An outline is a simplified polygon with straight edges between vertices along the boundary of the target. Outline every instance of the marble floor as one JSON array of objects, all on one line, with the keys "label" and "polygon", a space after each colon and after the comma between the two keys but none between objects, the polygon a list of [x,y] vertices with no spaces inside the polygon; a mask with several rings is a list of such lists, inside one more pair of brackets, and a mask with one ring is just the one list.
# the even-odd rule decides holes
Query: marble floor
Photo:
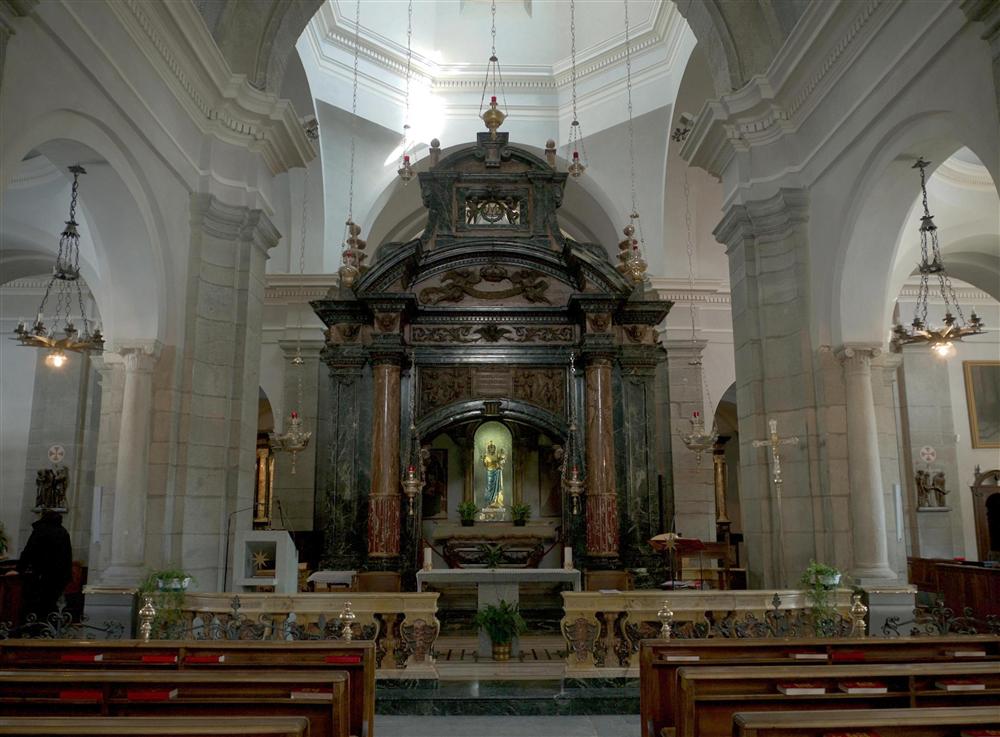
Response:
[{"label": "marble floor", "polygon": [[640,730],[639,714],[629,715],[551,716],[530,716],[522,717],[500,716],[410,716],[380,715],[376,717],[375,730],[379,737],[615,737],[638,737]]}]

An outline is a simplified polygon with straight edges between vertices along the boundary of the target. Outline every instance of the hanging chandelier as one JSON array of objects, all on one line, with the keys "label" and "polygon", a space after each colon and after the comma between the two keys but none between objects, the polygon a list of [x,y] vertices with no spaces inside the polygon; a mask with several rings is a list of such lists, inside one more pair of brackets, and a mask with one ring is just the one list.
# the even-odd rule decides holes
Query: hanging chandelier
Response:
[{"label": "hanging chandelier", "polygon": [[405,106],[403,130],[401,145],[401,154],[400,165],[396,173],[405,185],[415,176],[416,172],[412,166],[410,156],[407,152],[410,144],[409,136],[410,128],[410,96],[412,53],[412,22],[413,0],[409,0],[408,5],[407,50],[405,92]]},{"label": "hanging chandelier", "polygon": [[577,515],[579,511],[579,503],[584,487],[584,481],[580,473],[577,445],[576,406],[574,401],[576,381],[575,355],[570,354],[570,420],[562,469],[562,484],[564,491],[571,499],[571,510],[573,515]]},{"label": "hanging chandelier", "polygon": [[587,159],[583,132],[578,119],[577,108],[576,38],[575,15],[575,0],[570,0],[571,64],[572,118],[567,145],[567,158],[570,162],[567,169],[568,173],[575,178],[581,176],[587,168]]},{"label": "hanging chandelier", "polygon": [[[697,342],[694,297],[694,249],[692,235],[690,204],[690,190],[686,167],[684,173],[684,189],[686,240],[686,248],[688,263],[688,280],[691,341],[692,347],[696,350]],[[690,432],[681,436],[682,441],[687,448],[696,454],[697,465],[700,465],[703,453],[712,449],[719,437],[714,421],[710,431],[706,431],[705,423],[701,411],[694,411],[690,420]],[[702,382],[702,397],[706,398],[709,411],[713,408],[710,391],[706,379],[701,356],[697,355],[688,362],[699,370]]]},{"label": "hanging chandelier", "polygon": [[361,1],[357,0],[356,5],[353,68],[353,80],[349,178],[348,209],[345,225],[345,237],[342,253],[342,263],[338,271],[342,285],[350,288],[360,274],[367,256],[364,252],[367,244],[360,236],[362,228],[353,221],[356,139],[357,101],[358,95],[358,71],[360,40],[360,13]]},{"label": "hanging chandelier", "polygon": [[631,192],[631,210],[628,223],[623,229],[624,239],[619,243],[618,264],[615,268],[635,284],[642,283],[648,266],[643,257],[644,245],[639,214],[637,206],[635,153],[633,115],[631,70],[630,29],[628,7],[628,0],[624,0],[626,80]]},{"label": "hanging chandelier", "polygon": [[[955,354],[954,342],[960,341],[966,336],[982,334],[984,326],[982,319],[973,311],[967,322],[941,257],[936,226],[928,207],[925,169],[931,163],[919,157],[913,168],[919,169],[923,210],[920,229],[921,259],[918,265],[920,284],[913,322],[906,328],[900,323],[893,326],[892,341],[896,347],[912,344],[926,344],[940,357],[947,358]],[[930,327],[927,322],[929,285],[932,276],[937,279],[939,291],[945,304],[945,314],[940,328]]]},{"label": "hanging chandelier", "polygon": [[[308,447],[312,431],[306,431],[297,410],[291,410],[290,415],[285,427],[285,432],[281,434],[272,433],[270,438],[272,447],[275,451],[287,452],[291,454],[291,464],[290,473],[295,476],[296,470],[297,455]],[[305,268],[305,255],[308,214],[309,180],[309,169],[306,165],[303,183],[303,199],[301,223],[299,262],[299,274],[301,283]],[[301,409],[303,402],[303,393],[302,374],[304,363],[301,350],[302,314],[299,309],[295,353],[290,363],[296,372],[297,394],[297,407]],[[307,130],[307,136],[312,140],[318,139],[318,130],[314,136]]]},{"label": "hanging chandelier", "polygon": [[[75,165],[68,169],[73,175],[69,217],[61,234],[55,263],[35,320],[30,329],[22,320],[16,325],[14,338],[23,346],[39,348],[49,351],[44,362],[50,367],[59,368],[67,362],[67,351],[84,354],[103,351],[104,339],[99,326],[92,326],[86,315],[80,281],[80,261],[79,252],[80,236],[76,219],[80,174],[87,174],[83,166]],[[51,296],[55,297],[55,311],[50,328],[45,325],[45,309]],[[71,310],[75,302],[79,309],[84,330],[81,334],[72,321]]]},{"label": "hanging chandelier", "polygon": [[[484,122],[490,133],[490,140],[496,140],[496,132],[508,115],[498,107],[498,92],[503,101],[504,108],[508,108],[500,65],[496,51],[496,0],[491,0],[491,54],[486,70],[483,91],[481,98],[479,116]],[[484,106],[487,90],[491,86],[491,79],[492,83],[489,107]]]}]

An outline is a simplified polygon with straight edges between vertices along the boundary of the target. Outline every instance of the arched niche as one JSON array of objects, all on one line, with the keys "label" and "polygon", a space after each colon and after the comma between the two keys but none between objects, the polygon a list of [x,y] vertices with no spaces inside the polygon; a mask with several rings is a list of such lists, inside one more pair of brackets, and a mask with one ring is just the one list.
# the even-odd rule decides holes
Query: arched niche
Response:
[{"label": "arched niche", "polygon": [[979,560],[1000,560],[1000,469],[994,469],[978,474],[975,478],[971,488],[973,499],[977,547]]}]

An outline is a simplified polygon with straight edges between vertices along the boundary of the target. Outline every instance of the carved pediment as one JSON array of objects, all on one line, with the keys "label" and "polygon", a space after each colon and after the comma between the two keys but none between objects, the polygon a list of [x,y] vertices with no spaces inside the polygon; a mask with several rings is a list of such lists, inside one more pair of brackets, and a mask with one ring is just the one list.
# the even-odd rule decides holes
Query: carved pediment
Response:
[{"label": "carved pediment", "polygon": [[552,280],[532,269],[512,269],[495,263],[477,268],[466,268],[447,271],[431,284],[423,287],[418,293],[419,302],[424,305],[459,304],[469,301],[492,302],[504,301],[508,304],[522,303],[551,305],[556,291],[566,290],[552,290]]}]

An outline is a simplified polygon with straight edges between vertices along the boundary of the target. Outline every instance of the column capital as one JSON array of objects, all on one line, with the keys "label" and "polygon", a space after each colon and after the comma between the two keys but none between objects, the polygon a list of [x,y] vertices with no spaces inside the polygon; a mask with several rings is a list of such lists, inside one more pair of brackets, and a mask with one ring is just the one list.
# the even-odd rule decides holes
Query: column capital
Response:
[{"label": "column capital", "polygon": [[860,370],[869,371],[872,360],[880,356],[883,352],[881,345],[863,344],[846,344],[834,353],[846,370]]},{"label": "column capital", "polygon": [[753,238],[780,239],[808,221],[809,197],[805,190],[800,189],[782,188],[770,198],[731,205],[713,232],[717,240],[731,248],[742,240]]},{"label": "column capital", "polygon": [[675,339],[661,340],[666,351],[668,360],[681,359],[700,359],[703,355],[709,341],[704,340]]},{"label": "column capital", "polygon": [[291,339],[279,339],[278,345],[284,357],[288,360],[295,355],[297,350],[301,350],[301,355],[306,359],[319,359],[321,353],[326,345],[325,340],[306,340],[298,341]]},{"label": "column capital", "polygon": [[136,340],[118,342],[114,343],[114,352],[120,356],[126,372],[152,372],[161,351],[161,344],[155,340]]},{"label": "column capital", "polygon": [[191,195],[192,226],[201,229],[204,233],[223,240],[242,241],[251,243],[265,252],[279,243],[281,234],[262,210],[223,203],[213,195],[206,193],[195,193]]}]

